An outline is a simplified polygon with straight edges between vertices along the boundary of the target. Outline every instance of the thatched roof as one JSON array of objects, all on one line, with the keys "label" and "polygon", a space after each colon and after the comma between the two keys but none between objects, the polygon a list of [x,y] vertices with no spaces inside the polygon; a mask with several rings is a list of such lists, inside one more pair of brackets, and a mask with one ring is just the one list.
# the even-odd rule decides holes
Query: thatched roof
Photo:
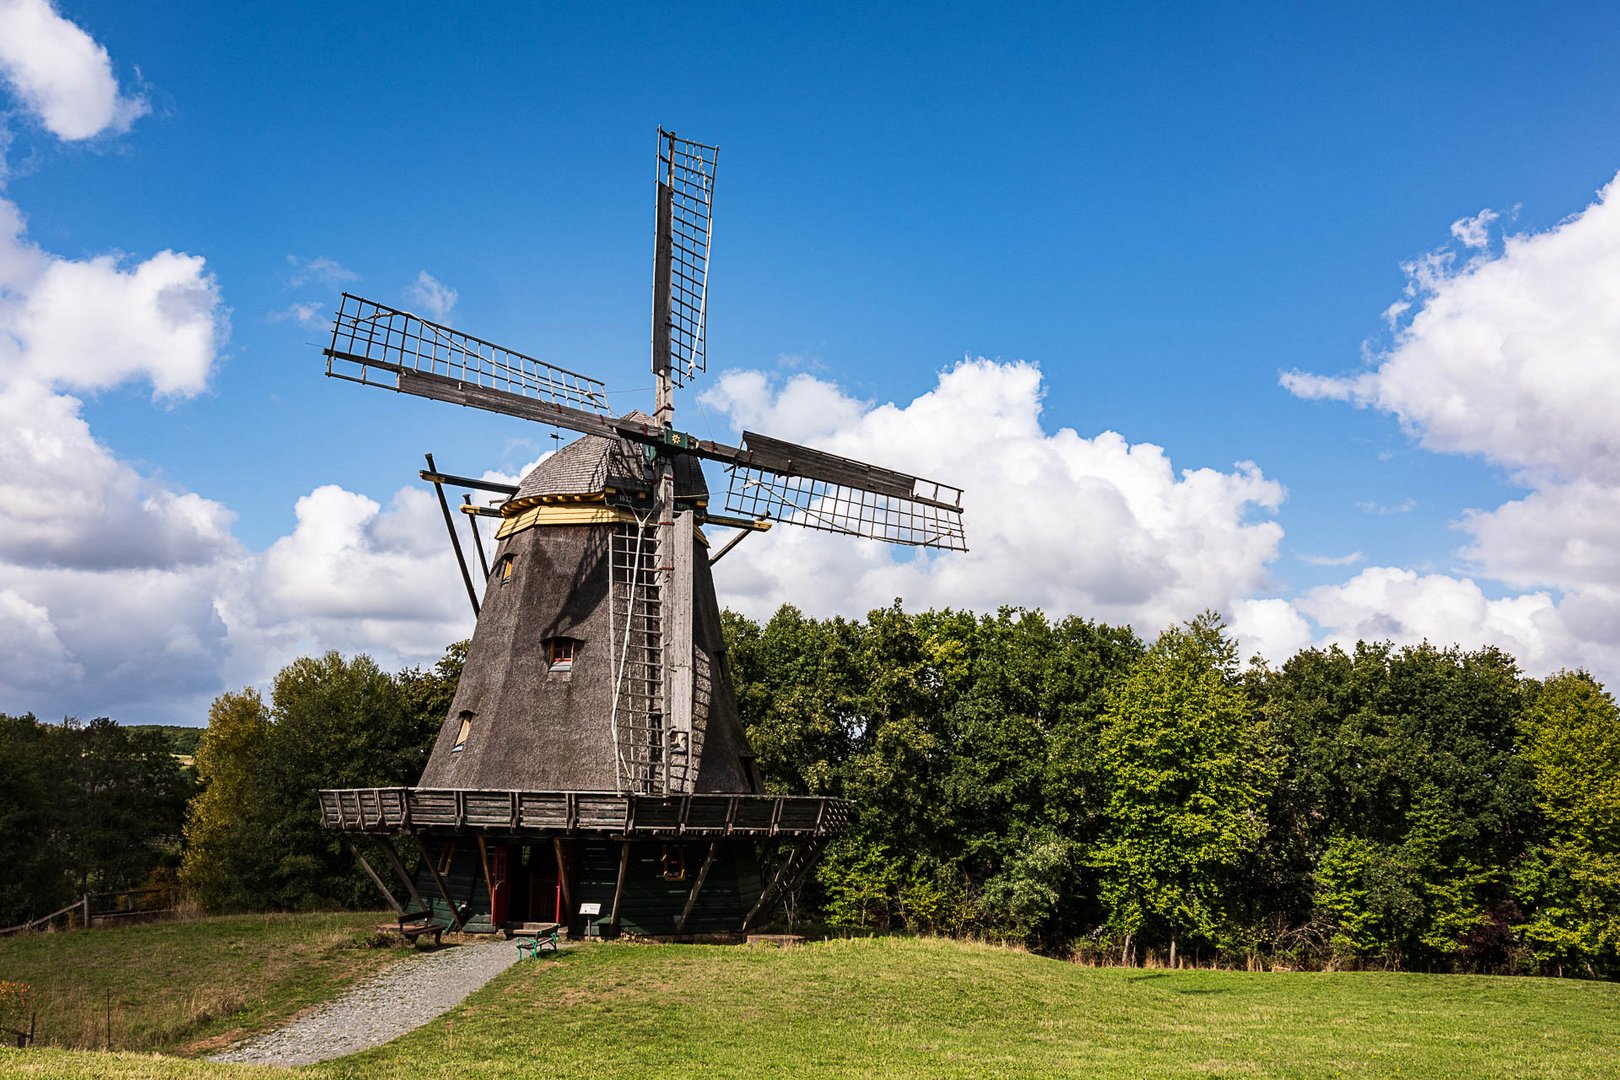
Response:
[{"label": "thatched roof", "polygon": [[[650,494],[650,482],[642,447],[627,440],[586,435],[566,445],[544,459],[522,479],[517,494],[502,507],[504,516],[511,516],[541,502],[559,498],[600,496],[609,491],[645,496]],[[683,497],[707,495],[707,488],[699,463],[695,457],[684,454],[676,459],[676,494]],[[649,423],[652,419],[637,410],[624,416],[625,420]]]}]

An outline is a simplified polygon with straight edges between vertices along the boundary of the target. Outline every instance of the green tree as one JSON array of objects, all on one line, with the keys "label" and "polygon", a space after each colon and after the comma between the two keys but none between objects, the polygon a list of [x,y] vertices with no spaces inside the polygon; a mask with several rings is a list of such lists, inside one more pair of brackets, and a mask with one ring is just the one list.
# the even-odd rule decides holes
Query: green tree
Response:
[{"label": "green tree", "polygon": [[1543,820],[1544,838],[1519,867],[1516,886],[1526,917],[1520,930],[1539,961],[1559,969],[1567,966],[1594,975],[1620,973],[1620,712],[1612,696],[1585,672],[1562,672],[1546,680],[1524,718],[1522,736],[1523,755],[1533,771],[1535,799]]},{"label": "green tree", "polygon": [[186,849],[181,869],[181,884],[210,911],[228,911],[254,907],[262,901],[255,886],[269,878],[273,861],[263,832],[255,826],[267,816],[259,785],[259,768],[270,733],[270,715],[257,690],[221,694],[211,705],[208,724],[194,757],[201,787],[189,805],[185,829]]},{"label": "green tree", "polygon": [[12,925],[37,917],[65,904],[72,895],[64,846],[58,842],[57,798],[61,791],[63,758],[53,738],[60,730],[39,722],[33,715],[13,716],[0,714],[0,866],[7,868],[0,876],[0,925]]},{"label": "green tree", "polygon": [[1118,685],[1103,717],[1098,753],[1107,791],[1105,840],[1094,857],[1112,928],[1129,942],[1147,936],[1168,942],[1173,957],[1179,942],[1188,938],[1219,944],[1231,934],[1225,897],[1237,869],[1264,837],[1266,806],[1281,765],[1268,724],[1254,710],[1238,681],[1236,648],[1216,615],[1208,612],[1184,626],[1168,628]]}]

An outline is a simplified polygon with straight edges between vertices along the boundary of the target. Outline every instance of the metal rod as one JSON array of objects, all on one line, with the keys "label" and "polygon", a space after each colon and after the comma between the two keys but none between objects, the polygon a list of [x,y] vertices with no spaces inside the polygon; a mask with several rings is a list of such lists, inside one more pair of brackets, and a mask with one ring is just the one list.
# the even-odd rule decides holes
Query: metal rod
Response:
[{"label": "metal rod", "polygon": [[471,495],[464,495],[464,501],[463,512],[468,514],[469,525],[472,532],[475,548],[484,579],[488,580],[490,571],[476,521],[476,507],[471,507]]},{"label": "metal rod", "polygon": [[[433,483],[464,583],[476,618],[480,613],[480,606],[460,541],[441,482],[435,481]],[[436,472],[432,454],[425,455],[430,471]]]}]

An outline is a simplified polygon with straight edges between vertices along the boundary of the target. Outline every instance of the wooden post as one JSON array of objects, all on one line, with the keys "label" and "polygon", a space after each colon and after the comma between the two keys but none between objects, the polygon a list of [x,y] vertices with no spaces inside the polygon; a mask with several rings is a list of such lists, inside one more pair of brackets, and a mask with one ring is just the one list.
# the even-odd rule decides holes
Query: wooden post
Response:
[{"label": "wooden post", "polygon": [[559,882],[562,894],[565,910],[568,914],[564,926],[570,926],[573,915],[573,907],[566,861],[561,838],[553,838],[553,842],[557,865]]},{"label": "wooden post", "polygon": [[708,851],[699,873],[690,891],[681,915],[675,929],[677,933],[683,932],[699,894],[714,861],[719,846],[718,841],[711,841]]},{"label": "wooden post", "polygon": [[486,886],[486,895],[490,909],[489,918],[492,933],[497,930],[494,921],[494,906],[493,885],[489,867],[488,853],[482,834],[474,834],[480,853],[480,858],[483,875]]},{"label": "wooden post", "polygon": [[422,842],[420,835],[411,833],[413,840],[424,863],[428,868],[438,890],[448,907],[455,930],[460,931],[464,925],[463,921],[445,882],[431,856]]},{"label": "wooden post", "polygon": [[614,896],[609,921],[610,928],[616,933],[618,929],[621,900],[629,861],[631,842],[627,839],[622,842],[620,859]]},{"label": "wooden post", "polygon": [[87,929],[92,928],[89,898],[89,894],[82,894],[81,906],[82,914],[82,928]]},{"label": "wooden post", "polygon": [[428,906],[421,897],[389,837],[373,833],[373,838],[381,849],[398,877],[404,884],[409,894],[419,910],[428,911]]},{"label": "wooden post", "polygon": [[388,904],[396,914],[404,912],[402,907],[380,877],[371,866],[349,836],[345,833],[344,840],[346,845],[361,867],[382,893]]}]

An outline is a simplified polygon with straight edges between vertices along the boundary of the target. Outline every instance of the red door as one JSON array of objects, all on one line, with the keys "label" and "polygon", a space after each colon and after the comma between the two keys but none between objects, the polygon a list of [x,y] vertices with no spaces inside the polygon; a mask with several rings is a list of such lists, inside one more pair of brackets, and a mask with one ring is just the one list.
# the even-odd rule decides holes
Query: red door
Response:
[{"label": "red door", "polygon": [[506,845],[491,845],[490,862],[491,922],[492,928],[500,928],[507,920],[510,895],[509,874],[510,847]]}]

